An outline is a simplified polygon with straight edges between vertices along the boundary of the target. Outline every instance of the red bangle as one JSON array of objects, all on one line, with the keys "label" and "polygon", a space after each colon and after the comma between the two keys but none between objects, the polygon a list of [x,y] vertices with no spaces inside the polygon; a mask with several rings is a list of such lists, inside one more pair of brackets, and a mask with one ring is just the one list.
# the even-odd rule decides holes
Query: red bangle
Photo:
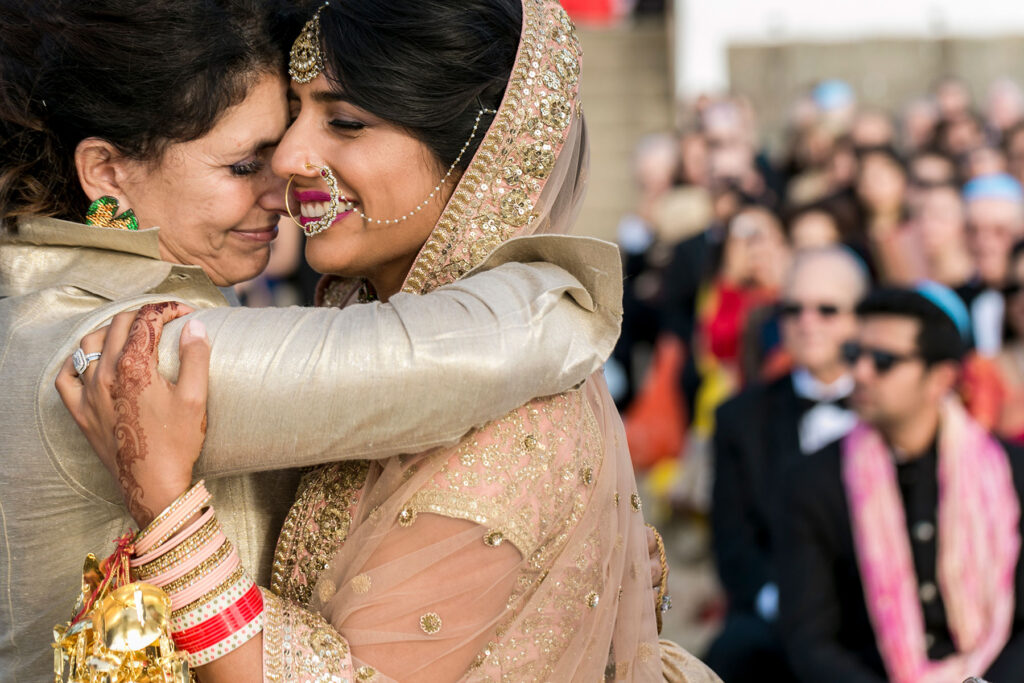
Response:
[{"label": "red bangle", "polygon": [[251,622],[263,612],[263,598],[255,583],[236,603],[216,615],[193,627],[172,634],[177,647],[192,654],[208,648],[225,639]]}]

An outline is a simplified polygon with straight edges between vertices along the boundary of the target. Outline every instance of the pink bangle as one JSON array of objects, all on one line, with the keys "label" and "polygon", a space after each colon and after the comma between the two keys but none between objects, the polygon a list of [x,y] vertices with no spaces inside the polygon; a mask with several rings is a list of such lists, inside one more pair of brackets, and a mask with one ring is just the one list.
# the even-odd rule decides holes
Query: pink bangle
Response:
[{"label": "pink bangle", "polygon": [[215,510],[210,506],[200,517],[182,531],[174,543],[165,543],[147,554],[141,554],[136,545],[136,557],[130,561],[130,567],[138,567],[154,561],[179,545],[211,519],[215,516]]},{"label": "pink bangle", "polygon": [[186,606],[197,600],[206,593],[215,588],[227,579],[241,564],[237,551],[233,551],[230,555],[212,571],[194,584],[176,593],[170,595],[172,602],[172,609],[176,610]]},{"label": "pink bangle", "polygon": [[254,584],[251,578],[242,571],[236,571],[226,582],[206,595],[215,597],[208,601],[195,601],[194,606],[187,606],[180,612],[176,610],[172,616],[171,625],[172,632],[183,631],[199,624],[234,604],[249,591]]},{"label": "pink bangle", "polygon": [[137,536],[135,540],[136,554],[142,555],[159,546],[176,533],[186,522],[196,510],[200,509],[209,503],[211,496],[205,487],[204,481],[201,480],[164,510],[160,515]]},{"label": "pink bangle", "polygon": [[158,575],[149,578],[146,582],[158,586],[164,586],[183,576],[200,565],[206,560],[211,557],[227,542],[227,537],[220,530],[193,554],[185,559],[179,564]]}]

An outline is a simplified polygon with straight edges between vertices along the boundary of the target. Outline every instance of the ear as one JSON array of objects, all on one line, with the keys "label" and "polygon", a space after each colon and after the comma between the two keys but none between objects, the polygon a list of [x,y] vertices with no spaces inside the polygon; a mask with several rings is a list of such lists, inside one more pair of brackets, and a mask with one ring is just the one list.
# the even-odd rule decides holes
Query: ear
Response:
[{"label": "ear", "polygon": [[938,363],[929,370],[929,382],[932,395],[937,399],[941,399],[950,394],[956,387],[960,379],[961,369],[959,365],[951,361]]},{"label": "ear", "polygon": [[85,195],[92,201],[104,196],[111,196],[118,200],[120,212],[130,208],[126,194],[120,183],[124,176],[123,170],[124,158],[110,142],[97,138],[86,138],[77,145],[75,152],[75,162],[80,184]]}]

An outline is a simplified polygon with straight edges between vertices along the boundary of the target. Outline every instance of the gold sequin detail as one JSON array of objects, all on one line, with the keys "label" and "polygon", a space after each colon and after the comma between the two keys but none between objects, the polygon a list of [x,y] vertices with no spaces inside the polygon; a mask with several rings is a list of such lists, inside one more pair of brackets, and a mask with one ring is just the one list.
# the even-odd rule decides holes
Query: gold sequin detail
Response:
[{"label": "gold sequin detail", "polygon": [[364,573],[356,576],[350,582],[351,589],[353,593],[362,595],[367,594],[370,590],[372,585],[372,581],[370,576]]},{"label": "gold sequin detail", "polygon": [[321,603],[326,603],[334,596],[337,591],[337,586],[332,582],[328,580],[325,580],[320,582],[317,588],[317,596]]},{"label": "gold sequin detail", "polygon": [[484,543],[491,547],[499,547],[504,542],[504,535],[499,531],[491,531],[484,536]]},{"label": "gold sequin detail", "polygon": [[352,670],[348,666],[350,652],[347,642],[321,616],[267,591],[262,591],[264,601],[263,623],[264,671],[264,680],[270,683],[289,681],[348,681]]},{"label": "gold sequin detail", "polygon": [[536,178],[541,179],[547,178],[554,166],[555,159],[554,154],[551,150],[549,145],[541,143],[537,143],[526,149],[523,159],[523,170],[528,174]]},{"label": "gold sequin detail", "polygon": [[585,599],[587,606],[593,609],[597,607],[599,603],[600,598],[599,594],[595,591],[590,591],[587,595]]},{"label": "gold sequin detail", "polygon": [[642,502],[640,497],[638,493],[633,493],[630,498],[630,502],[633,512],[640,512],[642,508]]},{"label": "gold sequin detail", "polygon": [[[462,277],[504,241],[525,234],[525,228],[536,220],[536,207],[571,130],[570,124],[579,119],[580,104],[578,85],[582,51],[573,25],[556,4],[528,0],[523,7],[523,40],[502,105],[436,225],[417,257],[403,286],[403,291],[422,294]],[[552,34],[557,43],[547,43]],[[494,219],[497,225],[485,226]]]},{"label": "gold sequin detail", "polygon": [[336,554],[346,539],[351,527],[351,509],[356,501],[369,469],[368,461],[349,461],[315,468],[305,475],[300,483],[295,502],[288,514],[280,534],[274,560],[271,587],[274,592],[303,606],[309,605],[314,585],[331,558]]},{"label": "gold sequin detail", "polygon": [[591,485],[594,480],[594,473],[593,468],[588,466],[581,469],[580,474],[581,481],[586,485]]},{"label": "gold sequin detail", "polygon": [[508,193],[501,201],[501,215],[503,220],[509,224],[518,227],[523,227],[530,221],[532,216],[533,204],[528,196],[523,190],[515,189]]},{"label": "gold sequin detail", "polygon": [[434,612],[430,612],[421,616],[419,622],[420,627],[423,632],[429,635],[437,634],[442,629],[442,621],[439,615]]},{"label": "gold sequin detail", "polygon": [[405,506],[400,512],[397,519],[399,526],[404,527],[409,527],[415,522],[417,515],[416,511],[411,506]]},{"label": "gold sequin detail", "polygon": [[360,681],[371,681],[377,674],[376,670],[372,667],[363,665],[356,672],[356,678]]}]

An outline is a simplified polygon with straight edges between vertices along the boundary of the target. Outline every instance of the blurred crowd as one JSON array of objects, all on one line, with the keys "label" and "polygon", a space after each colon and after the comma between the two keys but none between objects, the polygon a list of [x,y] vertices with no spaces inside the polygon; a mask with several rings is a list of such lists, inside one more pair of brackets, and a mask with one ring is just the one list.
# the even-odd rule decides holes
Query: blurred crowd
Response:
[{"label": "blurred crowd", "polygon": [[[879,648],[881,632],[869,581],[851,584],[864,593],[853,613],[840,597],[844,576],[825,586],[781,573],[809,573],[812,567],[779,561],[779,519],[787,517],[779,498],[791,459],[826,450],[865,419],[893,441],[931,403],[947,375],[970,423],[997,437],[1013,458],[1024,433],[1024,94],[1009,78],[991,83],[982,101],[975,101],[967,84],[951,76],[936,84],[929,94],[894,112],[861,105],[853,88],[838,79],[820,82],[792,104],[783,147],[770,153],[761,145],[756,112],[744,97],[702,97],[684,112],[680,130],[646,137],[632,159],[639,197],[635,210],[621,219],[618,236],[627,275],[623,334],[605,372],[624,418],[635,465],[662,522],[699,530],[688,557],[711,553],[721,588],[690,611],[717,632],[706,658],[725,680],[887,680],[900,680],[893,667],[913,658]],[[925,665],[956,653],[961,634],[950,604],[955,598],[934,574],[947,560],[937,551],[936,514],[943,504],[935,488],[935,468],[923,483],[901,489],[924,627],[920,639]],[[851,480],[832,482],[820,471],[804,483],[849,504]],[[865,324],[880,315],[914,322],[918,333],[902,340],[899,330]],[[922,379],[902,385],[903,364],[920,357]],[[910,460],[939,450],[935,426]],[[820,552],[825,574],[842,564],[831,547]],[[806,587],[781,598],[784,628],[779,627],[779,583]],[[865,571],[858,544],[850,549],[853,576]],[[959,333],[963,354],[941,339],[950,329]],[[805,548],[790,546],[787,554],[806,559]],[[948,425],[943,405],[935,402],[934,411]],[[845,538],[852,512],[842,513]],[[859,405],[850,405],[856,383]],[[1010,633],[1024,626],[1020,615]]]}]

